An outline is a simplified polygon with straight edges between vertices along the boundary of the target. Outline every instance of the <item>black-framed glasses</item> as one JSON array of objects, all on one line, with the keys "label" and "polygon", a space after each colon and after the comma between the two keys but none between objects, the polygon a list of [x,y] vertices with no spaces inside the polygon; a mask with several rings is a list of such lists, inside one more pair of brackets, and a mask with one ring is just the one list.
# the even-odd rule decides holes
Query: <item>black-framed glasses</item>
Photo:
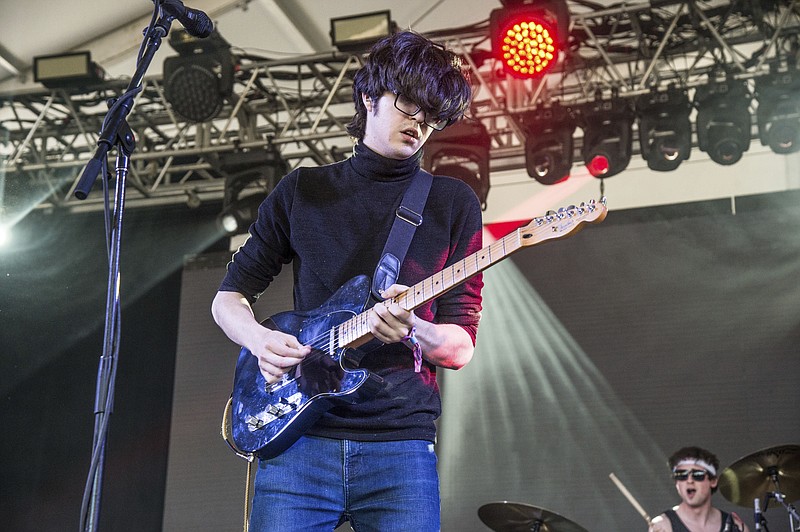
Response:
[{"label": "black-framed glasses", "polygon": [[673,472],[673,476],[674,480],[679,481],[686,481],[691,476],[692,480],[699,482],[705,481],[707,475],[710,480],[711,476],[706,470],[684,470],[680,469]]},{"label": "black-framed glasses", "polygon": [[[422,111],[421,107],[417,104],[399,93],[395,93],[395,97],[394,104],[395,108],[407,116],[412,117]],[[438,131],[442,130],[450,123],[450,119],[432,118],[429,113],[424,112],[425,116],[424,123],[430,127]]]}]

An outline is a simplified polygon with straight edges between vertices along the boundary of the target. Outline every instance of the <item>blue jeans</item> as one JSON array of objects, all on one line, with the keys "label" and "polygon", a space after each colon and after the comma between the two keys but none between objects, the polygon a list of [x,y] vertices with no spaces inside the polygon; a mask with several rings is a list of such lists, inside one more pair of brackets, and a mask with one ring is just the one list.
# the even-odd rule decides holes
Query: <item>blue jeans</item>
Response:
[{"label": "blue jeans", "polygon": [[259,461],[250,524],[251,532],[331,531],[347,520],[355,532],[437,532],[440,528],[440,509],[437,461],[432,442],[417,440],[382,442],[362,442],[303,436],[291,447],[273,460]]}]

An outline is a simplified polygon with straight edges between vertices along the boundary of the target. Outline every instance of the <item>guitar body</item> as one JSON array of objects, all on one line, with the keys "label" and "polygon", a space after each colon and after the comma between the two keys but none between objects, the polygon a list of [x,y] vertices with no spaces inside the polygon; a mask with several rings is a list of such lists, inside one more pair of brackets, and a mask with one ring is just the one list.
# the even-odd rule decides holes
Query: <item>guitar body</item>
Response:
[{"label": "guitar body", "polygon": [[382,388],[383,379],[363,369],[347,369],[344,364],[347,348],[334,348],[337,344],[328,340],[334,328],[366,309],[370,293],[370,280],[365,276],[359,276],[350,280],[319,308],[311,311],[290,311],[274,315],[263,322],[266,327],[294,335],[302,344],[312,346],[312,352],[297,366],[276,383],[269,385],[259,371],[257,358],[248,350],[242,347],[237,363],[232,396],[232,435],[234,443],[240,451],[267,459],[277,456],[290,446],[324,413],[340,401],[354,403],[365,399]]}]

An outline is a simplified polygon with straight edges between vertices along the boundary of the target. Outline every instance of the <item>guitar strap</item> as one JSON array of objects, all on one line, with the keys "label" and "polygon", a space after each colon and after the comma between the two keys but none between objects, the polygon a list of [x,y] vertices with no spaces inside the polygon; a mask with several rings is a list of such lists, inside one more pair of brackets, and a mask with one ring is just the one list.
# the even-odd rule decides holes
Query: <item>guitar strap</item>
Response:
[{"label": "guitar strap", "polygon": [[379,301],[383,300],[381,293],[397,281],[400,268],[416,229],[423,222],[422,213],[431,187],[433,175],[420,168],[412,179],[410,184],[395,214],[396,215],[380,260],[374,272],[371,290],[373,297]]}]

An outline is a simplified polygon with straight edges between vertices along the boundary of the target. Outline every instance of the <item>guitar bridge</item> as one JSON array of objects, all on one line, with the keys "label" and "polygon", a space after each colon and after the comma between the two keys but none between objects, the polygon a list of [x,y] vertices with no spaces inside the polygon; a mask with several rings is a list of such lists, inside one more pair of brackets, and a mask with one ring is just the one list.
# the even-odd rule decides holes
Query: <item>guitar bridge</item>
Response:
[{"label": "guitar bridge", "polygon": [[301,403],[303,395],[300,391],[287,398],[281,397],[276,404],[270,404],[267,409],[255,415],[246,417],[245,422],[250,432],[262,430],[269,424],[278,419],[288,414],[297,410]]}]

